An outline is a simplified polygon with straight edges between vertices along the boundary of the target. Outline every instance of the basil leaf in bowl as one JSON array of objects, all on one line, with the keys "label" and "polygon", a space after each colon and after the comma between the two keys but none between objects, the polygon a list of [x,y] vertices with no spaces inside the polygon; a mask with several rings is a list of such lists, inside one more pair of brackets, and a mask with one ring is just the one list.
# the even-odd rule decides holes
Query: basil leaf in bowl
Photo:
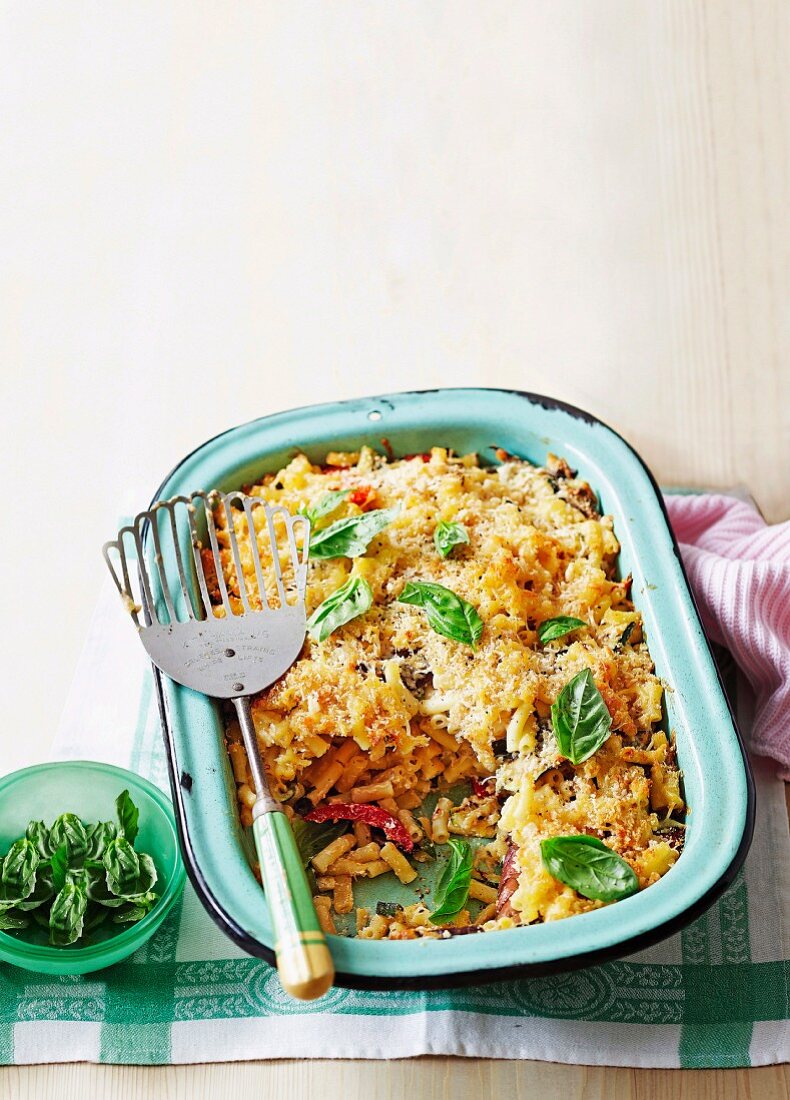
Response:
[{"label": "basil leaf in bowl", "polygon": [[484,624],[474,607],[449,589],[437,583],[418,581],[410,581],[405,586],[398,598],[399,602],[419,607],[425,611],[430,625],[435,632],[451,639],[471,646],[474,651],[482,633]]},{"label": "basil leaf in bowl", "polygon": [[117,836],[108,846],[103,857],[103,861],[107,876],[107,885],[110,891],[117,897],[127,897],[139,892],[136,888],[140,875],[140,859],[130,843],[123,836]]},{"label": "basil leaf in bowl", "polygon": [[65,842],[54,851],[50,860],[50,866],[53,879],[53,885],[55,890],[59,892],[65,884],[69,867],[68,849]]},{"label": "basil leaf in bowl", "polygon": [[434,532],[433,539],[436,550],[442,558],[448,558],[455,546],[470,543],[469,535],[465,527],[461,523],[440,521]]},{"label": "basil leaf in bowl", "polygon": [[309,618],[307,625],[308,633],[313,641],[322,642],[341,626],[368,611],[373,602],[373,593],[367,581],[358,577],[350,577],[345,583],[322,602]]},{"label": "basil leaf in bowl", "polygon": [[83,882],[67,882],[60,891],[53,902],[49,917],[50,939],[53,946],[64,946],[74,943],[82,936],[83,924],[88,902],[86,891]]},{"label": "basil leaf in bowl", "polygon": [[564,616],[559,616],[542,621],[539,625],[537,631],[539,643],[543,644],[558,639],[579,628],[588,625],[582,620],[574,617]]},{"label": "basil leaf in bowl", "polygon": [[0,908],[0,931],[17,931],[27,928],[29,924],[29,919],[22,913],[12,908]]},{"label": "basil leaf in bowl", "polygon": [[34,888],[23,901],[17,903],[16,908],[21,911],[26,911],[36,909],[51,899],[55,895],[56,889],[52,872],[47,866],[40,864],[36,871]]},{"label": "basil leaf in bowl", "polygon": [[29,822],[25,835],[27,839],[33,843],[39,855],[42,860],[47,859],[51,856],[54,849],[50,842],[50,831],[46,826],[44,822],[40,820],[34,820]]},{"label": "basil leaf in bowl", "polygon": [[86,857],[88,844],[87,832],[83,823],[79,817],[73,813],[63,813],[54,821],[49,834],[49,842],[53,850],[57,850],[61,845],[65,845],[67,849],[68,861],[70,866],[80,866]]},{"label": "basil leaf in bowl", "polygon": [[[88,840],[87,859],[95,861],[101,860],[108,844],[118,835],[118,829],[113,821],[97,822],[88,832]],[[128,792],[122,792],[128,796]]]},{"label": "basil leaf in bowl", "polygon": [[32,842],[26,838],[21,838],[12,845],[2,862],[0,873],[0,905],[7,906],[24,900],[35,890],[36,871],[40,861],[38,853]]},{"label": "basil leaf in bowl", "polygon": [[612,721],[607,707],[595,683],[590,669],[585,669],[573,677],[563,688],[557,700],[551,707],[551,722],[562,754],[574,764],[580,764],[594,754],[609,736]]},{"label": "basil leaf in bowl", "polygon": [[120,829],[120,834],[127,840],[130,845],[134,844],[138,831],[139,811],[130,796],[128,790],[123,790],[116,800],[116,808]]},{"label": "basil leaf in bowl", "polygon": [[544,866],[553,877],[574,889],[585,898],[607,902],[618,901],[639,891],[639,881],[634,871],[626,861],[597,838],[586,835],[572,836],[551,838],[541,841],[541,856]]}]

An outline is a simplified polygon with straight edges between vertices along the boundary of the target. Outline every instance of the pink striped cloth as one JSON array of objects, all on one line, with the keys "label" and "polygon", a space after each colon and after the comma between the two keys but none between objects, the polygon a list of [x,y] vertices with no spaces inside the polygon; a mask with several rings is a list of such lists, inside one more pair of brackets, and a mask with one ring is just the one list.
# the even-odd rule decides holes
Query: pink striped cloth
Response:
[{"label": "pink striped cloth", "polygon": [[780,778],[790,779],[790,522],[768,526],[752,505],[733,497],[715,494],[693,495],[668,495],[664,498],[708,637],[727,648],[754,688],[756,705],[750,747],[756,753],[771,757],[780,764]]}]

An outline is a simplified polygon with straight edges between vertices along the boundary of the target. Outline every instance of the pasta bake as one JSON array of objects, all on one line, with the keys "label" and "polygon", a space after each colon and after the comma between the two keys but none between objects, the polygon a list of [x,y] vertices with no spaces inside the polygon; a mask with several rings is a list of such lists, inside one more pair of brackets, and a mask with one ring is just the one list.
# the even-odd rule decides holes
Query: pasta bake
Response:
[{"label": "pasta bake", "polygon": [[[509,928],[568,917],[611,904],[653,884],[673,866],[683,846],[685,811],[673,741],[662,727],[662,690],[630,592],[630,578],[617,576],[618,544],[610,516],[600,514],[596,493],[563,460],[550,455],[544,468],[499,451],[494,465],[435,446],[429,453],[394,459],[366,447],[357,453],[331,453],[317,466],[303,454],[244,491],[311,519],[307,638],[300,656],[283,678],[253,700],[254,720],[272,792],[291,818],[313,881],[317,912],[325,930],[369,938],[412,939]],[[243,824],[249,825],[254,796],[239,731],[229,716],[225,727]],[[224,514],[216,516],[226,581],[232,597],[239,595]],[[241,568],[254,588],[252,548],[240,523]],[[396,881],[411,891],[411,901],[390,902],[386,883]],[[359,898],[381,882],[380,902],[361,904]]]}]

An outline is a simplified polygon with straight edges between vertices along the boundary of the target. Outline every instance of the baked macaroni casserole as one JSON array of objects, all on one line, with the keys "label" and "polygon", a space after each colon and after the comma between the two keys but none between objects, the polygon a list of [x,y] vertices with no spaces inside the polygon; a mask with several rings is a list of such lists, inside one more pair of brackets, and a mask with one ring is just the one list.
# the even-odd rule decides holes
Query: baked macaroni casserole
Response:
[{"label": "baked macaroni casserole", "polygon": [[[543,469],[498,450],[495,466],[441,448],[396,460],[365,447],[358,453],[329,453],[320,467],[299,453],[287,466],[244,491],[308,516],[312,527],[307,595],[308,635],[298,660],[280,680],[253,700],[253,716],[272,792],[291,818],[314,884],[316,906],[324,929],[369,938],[403,939],[509,928],[572,916],[620,900],[656,882],[677,860],[683,845],[685,811],[673,743],[661,727],[663,695],[630,593],[630,578],[616,579],[617,542],[611,517],[600,514],[596,494],[563,460],[550,455]],[[225,726],[243,823],[249,826],[255,798],[238,729],[230,715]],[[414,890],[412,903],[360,905],[355,895],[366,880],[393,876]],[[216,516],[228,590],[238,598],[238,582],[228,544],[225,514]],[[255,571],[246,525],[238,525],[242,567],[252,591]],[[260,555],[270,554],[270,541],[261,534]]]}]

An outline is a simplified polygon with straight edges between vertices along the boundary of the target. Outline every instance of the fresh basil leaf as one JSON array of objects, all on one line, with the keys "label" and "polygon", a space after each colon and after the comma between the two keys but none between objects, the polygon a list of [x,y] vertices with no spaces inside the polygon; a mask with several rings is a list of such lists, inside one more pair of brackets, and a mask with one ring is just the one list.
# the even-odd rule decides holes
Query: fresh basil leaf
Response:
[{"label": "fresh basil leaf", "polygon": [[562,755],[575,764],[580,764],[594,754],[609,736],[611,725],[611,717],[604,701],[595,684],[591,671],[585,669],[570,680],[563,688],[557,700],[551,707],[551,721]]},{"label": "fresh basil leaf", "polygon": [[87,869],[86,890],[87,896],[91,902],[106,908],[117,908],[127,903],[126,897],[114,894],[108,886],[107,873],[103,865],[100,870],[91,868]]},{"label": "fresh basil leaf", "polygon": [[67,883],[57,895],[52,905],[49,921],[50,933],[50,943],[55,946],[65,946],[76,942],[82,934],[84,919],[88,901],[86,893],[82,885],[75,883]]},{"label": "fresh basil leaf", "polygon": [[27,827],[25,837],[32,842],[42,860],[49,858],[53,850],[49,840],[49,831],[43,821],[30,821]]},{"label": "fresh basil leaf", "polygon": [[125,897],[135,892],[140,873],[140,859],[130,843],[122,836],[118,836],[108,845],[103,858],[104,866],[106,870],[106,880],[109,891],[119,897]]},{"label": "fresh basil leaf", "polygon": [[137,881],[133,890],[126,893],[125,897],[129,900],[134,900],[134,901],[149,894],[157,880],[158,874],[155,865],[151,856],[145,853],[139,853],[139,859],[140,871]]},{"label": "fresh basil leaf", "polygon": [[14,931],[28,927],[29,922],[29,918],[22,913],[11,908],[0,909],[0,931]]},{"label": "fresh basil leaf", "polygon": [[311,859],[336,839],[348,832],[348,822],[329,823],[315,823],[307,822],[300,818],[295,817],[292,822],[292,828],[299,852],[304,866],[307,867]]},{"label": "fresh basil leaf", "polygon": [[[113,863],[113,870],[108,867],[104,876],[99,872],[87,871],[86,889],[88,896],[91,900],[110,908],[117,907],[126,902],[132,902],[150,893],[158,878],[158,873],[151,856],[145,853],[136,853],[123,838],[117,838],[111,843],[117,847],[114,856],[110,856],[108,861]],[[135,878],[131,877],[135,860],[129,859],[129,852],[138,862],[138,872]],[[120,873],[116,873],[116,861],[122,865]]]},{"label": "fresh basil leaf", "polygon": [[120,833],[132,846],[138,833],[139,810],[133,802],[127,790],[123,790],[116,800],[116,808],[120,829]]},{"label": "fresh basil leaf", "polygon": [[25,899],[17,903],[17,909],[27,911],[35,909],[51,899],[55,895],[55,890],[52,872],[50,868],[40,864],[36,872],[34,889]]},{"label": "fresh basil leaf", "polygon": [[449,843],[451,850],[451,855],[438,884],[435,897],[438,907],[430,916],[431,923],[436,924],[443,923],[455,917],[464,906],[468,898],[474,855],[472,847],[466,842],[450,838]]},{"label": "fresh basil leaf", "polygon": [[49,842],[53,852],[65,844],[67,849],[68,861],[69,866],[74,867],[82,866],[87,850],[87,834],[84,824],[74,813],[64,813],[56,819],[50,831]]},{"label": "fresh basil leaf", "polygon": [[309,521],[312,527],[318,520],[327,516],[336,510],[340,503],[350,495],[351,489],[344,490],[332,491],[325,494],[312,507],[305,505],[299,509],[300,514],[304,515]]},{"label": "fresh basil leaf", "polygon": [[324,640],[341,626],[369,610],[373,602],[373,594],[368,582],[362,578],[352,576],[339,588],[323,601],[310,617],[307,624],[308,632],[313,641],[320,642]]},{"label": "fresh basil leaf", "polygon": [[97,822],[87,833],[88,841],[86,861],[100,861],[108,844],[118,834],[118,828],[113,821]]},{"label": "fresh basil leaf", "polygon": [[469,536],[465,527],[461,523],[440,521],[435,529],[433,539],[436,550],[442,558],[447,558],[455,546],[469,543]]},{"label": "fresh basil leaf", "polygon": [[597,838],[586,835],[548,838],[541,842],[541,856],[544,866],[553,877],[574,889],[584,897],[607,902],[620,900],[633,894],[639,890],[639,882],[635,873],[628,863]]},{"label": "fresh basil leaf", "polygon": [[75,884],[80,886],[87,891],[87,887],[90,880],[90,872],[85,866],[78,868],[69,868],[66,873],[66,885]]},{"label": "fresh basil leaf", "polygon": [[573,617],[559,616],[545,620],[539,624],[537,632],[539,643],[544,644],[562,637],[580,627],[587,625],[583,620]]},{"label": "fresh basil leaf", "polygon": [[111,916],[112,923],[118,924],[127,923],[133,923],[139,921],[149,913],[158,900],[157,896],[153,893],[147,893],[131,902],[129,902],[117,910],[117,912]]},{"label": "fresh basil leaf", "polygon": [[39,855],[33,843],[26,838],[22,838],[13,843],[3,861],[0,876],[0,904],[14,904],[25,899],[35,890],[36,872],[40,859]]},{"label": "fresh basil leaf", "polygon": [[406,584],[399,598],[399,602],[416,606],[425,610],[430,625],[435,632],[456,641],[470,645],[474,650],[485,626],[474,607],[446,587],[432,582],[411,581]]},{"label": "fresh basil leaf", "polygon": [[66,883],[66,878],[68,870],[68,849],[66,844],[64,843],[54,852],[50,860],[50,864],[54,888],[58,893]]},{"label": "fresh basil leaf", "polygon": [[400,511],[399,506],[387,509],[380,509],[339,520],[314,534],[310,542],[309,555],[311,559],[330,559],[340,557],[357,557],[364,554],[370,542],[394,520]]}]

